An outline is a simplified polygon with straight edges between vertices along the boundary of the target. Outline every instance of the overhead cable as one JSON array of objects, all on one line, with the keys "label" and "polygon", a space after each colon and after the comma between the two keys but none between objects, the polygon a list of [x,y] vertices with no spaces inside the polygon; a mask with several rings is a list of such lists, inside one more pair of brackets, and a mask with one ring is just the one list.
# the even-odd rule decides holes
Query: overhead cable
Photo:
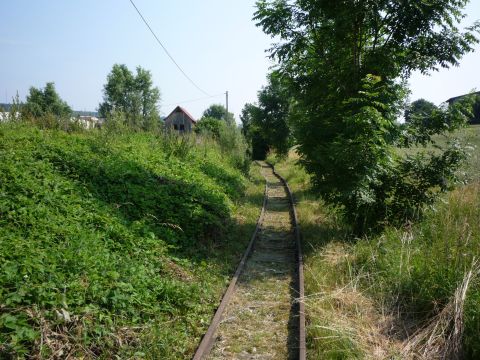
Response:
[{"label": "overhead cable", "polygon": [[197,85],[186,73],[175,60],[172,55],[171,55],[155,33],[140,11],[132,0],[129,0],[137,12],[154,37],[158,43],[162,48],[167,55],[176,66],[179,70],[190,83],[201,92],[205,94],[207,96],[212,96],[209,94]]},{"label": "overhead cable", "polygon": [[214,98],[225,95],[225,93],[220,93],[220,94],[208,96],[208,97],[197,98],[195,99],[186,100],[174,103],[163,105],[161,106],[166,107],[167,107],[176,105],[190,103],[209,99]]}]

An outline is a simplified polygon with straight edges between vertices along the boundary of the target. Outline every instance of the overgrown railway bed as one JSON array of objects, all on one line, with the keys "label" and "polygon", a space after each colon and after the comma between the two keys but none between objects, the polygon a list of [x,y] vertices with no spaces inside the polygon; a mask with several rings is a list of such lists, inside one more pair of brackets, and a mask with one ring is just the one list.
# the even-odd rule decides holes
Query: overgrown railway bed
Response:
[{"label": "overgrown railway bed", "polygon": [[306,359],[305,334],[303,266],[300,231],[293,196],[286,181],[267,163],[260,162],[262,174],[266,180],[264,203],[256,228],[249,245],[226,291],[214,317],[195,354],[194,360],[209,359]]}]

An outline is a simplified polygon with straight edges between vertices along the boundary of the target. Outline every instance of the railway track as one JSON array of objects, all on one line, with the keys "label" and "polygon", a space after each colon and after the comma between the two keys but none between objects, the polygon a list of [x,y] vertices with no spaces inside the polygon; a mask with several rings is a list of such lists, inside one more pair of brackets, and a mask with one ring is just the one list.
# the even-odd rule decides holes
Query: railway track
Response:
[{"label": "railway track", "polygon": [[300,232],[293,195],[286,181],[268,163],[260,162],[262,174],[266,178],[265,195],[261,213],[255,231],[247,248],[214,316],[208,329],[194,355],[194,360],[239,359],[306,359],[305,334],[303,264]]}]

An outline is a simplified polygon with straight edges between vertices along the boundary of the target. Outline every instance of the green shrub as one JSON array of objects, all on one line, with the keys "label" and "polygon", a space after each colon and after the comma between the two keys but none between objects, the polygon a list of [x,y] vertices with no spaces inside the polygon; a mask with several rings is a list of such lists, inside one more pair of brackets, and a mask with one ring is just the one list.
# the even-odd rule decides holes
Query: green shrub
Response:
[{"label": "green shrub", "polygon": [[[311,191],[310,177],[298,163],[298,154],[292,150],[287,160],[270,153],[268,160],[277,163],[276,168],[289,182],[298,201],[297,209],[304,239],[304,249],[308,347],[312,357],[338,358],[342,353],[346,358],[363,357],[359,354],[344,352],[347,348],[370,356],[376,346],[385,354],[397,354],[408,341],[414,331],[423,327],[435,318],[449,304],[473,263],[480,255],[480,188],[478,167],[480,151],[472,146],[470,156],[459,172],[467,184],[440,197],[418,222],[399,227],[388,226],[379,234],[357,239],[352,237],[350,224],[342,221],[337,210],[328,206]],[[463,359],[477,359],[480,355],[479,337],[480,331],[480,284],[477,272],[467,291],[463,317],[464,329],[462,340]],[[451,134],[459,139],[462,145],[480,143],[480,127],[472,126]],[[352,289],[356,296],[351,304],[354,309],[350,314],[342,305],[341,294],[346,294],[346,299],[351,300]],[[434,139],[439,146],[446,147],[450,139],[441,137]],[[386,322],[391,330],[386,333],[382,327]],[[445,333],[452,330],[451,324],[446,324]],[[410,157],[414,157],[418,149],[411,149]],[[437,156],[434,148],[429,148],[430,152]]]},{"label": "green shrub", "polygon": [[224,121],[216,118],[208,117],[204,117],[198,121],[195,127],[195,133],[204,135],[205,136],[211,136],[215,139],[220,139],[220,134],[223,128],[227,126],[227,123]]},{"label": "green shrub", "polygon": [[[244,193],[247,182],[239,170],[231,165],[237,161],[216,146],[206,148],[189,138],[171,138],[158,134],[142,132],[133,133],[120,128],[109,128],[99,131],[66,133],[58,130],[46,130],[22,123],[0,124],[0,358],[25,357],[41,354],[47,359],[58,346],[79,356],[88,351],[100,357],[111,358],[115,354],[129,359],[150,344],[154,344],[162,358],[188,357],[203,331],[236,258],[249,238],[243,234],[254,226],[255,211],[249,215],[254,224],[236,225],[232,218],[237,203]],[[243,237],[231,243],[225,243],[236,233]],[[49,345],[39,348],[41,338],[50,340]]]},{"label": "green shrub", "polygon": [[[366,285],[374,297],[388,303],[390,308],[399,308],[405,317],[410,317],[418,321],[430,319],[441,311],[452,298],[467,272],[471,269],[474,260],[480,257],[480,214],[477,210],[480,206],[480,183],[475,183],[450,194],[444,203],[437,204],[436,211],[430,211],[422,221],[408,230],[389,228],[381,236],[367,241],[359,241],[353,250],[357,259],[355,267],[363,272],[371,274]],[[476,358],[480,351],[477,340],[480,328],[480,319],[478,315],[478,307],[480,303],[480,289],[476,279],[468,290],[464,318],[465,326],[464,351],[472,355],[466,358]]]}]

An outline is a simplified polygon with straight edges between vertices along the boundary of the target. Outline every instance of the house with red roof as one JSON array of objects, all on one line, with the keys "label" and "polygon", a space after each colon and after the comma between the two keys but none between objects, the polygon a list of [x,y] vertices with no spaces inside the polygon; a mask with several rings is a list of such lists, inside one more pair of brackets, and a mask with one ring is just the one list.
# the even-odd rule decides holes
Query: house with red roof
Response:
[{"label": "house with red roof", "polygon": [[182,133],[187,133],[192,131],[197,121],[190,115],[188,111],[180,106],[177,106],[164,120],[165,129],[168,129]]}]

